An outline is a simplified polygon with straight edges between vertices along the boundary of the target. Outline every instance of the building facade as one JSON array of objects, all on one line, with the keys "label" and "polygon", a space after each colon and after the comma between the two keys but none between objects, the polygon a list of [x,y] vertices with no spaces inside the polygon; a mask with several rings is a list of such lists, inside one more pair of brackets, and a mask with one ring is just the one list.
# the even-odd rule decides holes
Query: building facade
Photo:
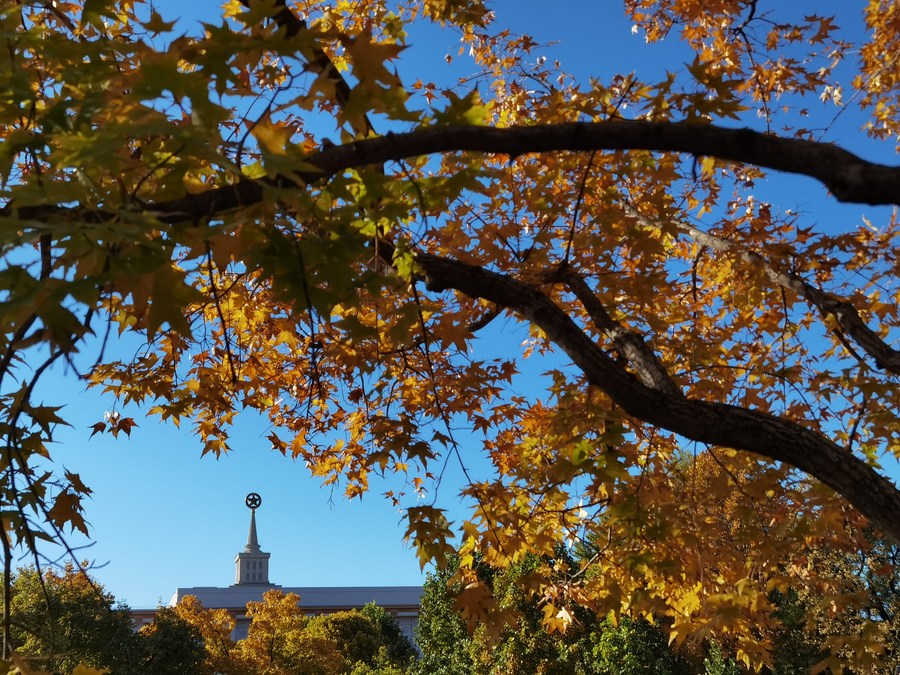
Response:
[{"label": "building facade", "polygon": [[[372,601],[390,612],[397,620],[404,633],[412,640],[418,620],[422,586],[313,587],[281,586],[269,581],[269,564],[270,554],[261,550],[258,540],[255,512],[261,501],[257,495],[252,494],[247,497],[247,504],[251,509],[248,538],[245,548],[235,556],[235,584],[225,587],[193,587],[177,588],[168,605],[174,606],[185,596],[194,595],[204,607],[227,610],[237,620],[233,638],[240,639],[246,636],[250,621],[246,613],[247,602],[260,601],[267,590],[279,590],[285,593],[296,593],[300,598],[300,606],[308,616],[313,616],[361,608]],[[151,622],[156,610],[132,610],[132,618],[137,626]]]}]

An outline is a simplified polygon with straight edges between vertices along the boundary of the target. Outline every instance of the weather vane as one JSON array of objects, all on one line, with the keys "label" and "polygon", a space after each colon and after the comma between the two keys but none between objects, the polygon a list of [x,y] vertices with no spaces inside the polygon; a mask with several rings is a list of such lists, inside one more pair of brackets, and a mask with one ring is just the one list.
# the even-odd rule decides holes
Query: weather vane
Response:
[{"label": "weather vane", "polygon": [[258,493],[252,492],[246,496],[245,501],[246,506],[252,510],[254,510],[260,507],[262,502],[261,496]]}]

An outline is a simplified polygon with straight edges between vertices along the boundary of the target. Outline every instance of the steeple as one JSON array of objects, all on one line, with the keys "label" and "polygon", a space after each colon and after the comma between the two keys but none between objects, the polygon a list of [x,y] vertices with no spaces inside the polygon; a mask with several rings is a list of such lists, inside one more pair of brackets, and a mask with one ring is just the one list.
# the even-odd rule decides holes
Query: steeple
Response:
[{"label": "steeple", "polygon": [[255,516],[255,509],[251,509],[251,515],[250,526],[247,543],[244,552],[260,552],[260,548],[258,543]]},{"label": "steeple", "polygon": [[244,502],[251,510],[250,524],[247,543],[243,551],[238,553],[235,559],[236,568],[235,585],[271,585],[268,579],[268,563],[270,554],[261,551],[258,541],[255,514],[256,509],[261,505],[261,497],[256,493],[249,493]]}]

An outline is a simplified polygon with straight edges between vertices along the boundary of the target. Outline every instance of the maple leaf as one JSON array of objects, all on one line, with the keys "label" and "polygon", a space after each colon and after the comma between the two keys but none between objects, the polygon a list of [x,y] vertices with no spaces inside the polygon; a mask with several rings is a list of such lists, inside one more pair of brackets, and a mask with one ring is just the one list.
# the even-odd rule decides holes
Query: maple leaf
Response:
[{"label": "maple leaf", "polygon": [[449,523],[443,514],[443,510],[428,506],[418,506],[407,509],[406,514],[408,525],[404,538],[414,545],[422,569],[427,563],[434,562],[439,565],[444,564],[447,555],[451,554],[454,550],[449,540],[453,535]]},{"label": "maple leaf", "polygon": [[367,29],[355,36],[342,36],[342,43],[350,58],[353,68],[353,72],[362,87],[370,91],[376,89],[380,85],[390,86],[400,84],[396,74],[389,71],[385,64],[397,58],[406,47],[402,45],[387,43],[381,43],[374,41],[372,32]]},{"label": "maple leaf", "polygon": [[67,471],[65,471],[64,474],[72,489],[76,492],[83,495],[91,494],[92,490],[84,484],[78,474]]},{"label": "maple leaf", "polygon": [[132,417],[123,417],[118,420],[111,430],[112,435],[116,437],[119,432],[123,432],[130,437],[131,431],[134,428],[138,426]]},{"label": "maple leaf", "polygon": [[86,536],[89,535],[87,525],[83,516],[83,508],[81,504],[81,497],[77,494],[67,489],[59,493],[56,497],[52,506],[47,513],[47,518],[61,528],[68,523],[73,530],[76,529]]}]

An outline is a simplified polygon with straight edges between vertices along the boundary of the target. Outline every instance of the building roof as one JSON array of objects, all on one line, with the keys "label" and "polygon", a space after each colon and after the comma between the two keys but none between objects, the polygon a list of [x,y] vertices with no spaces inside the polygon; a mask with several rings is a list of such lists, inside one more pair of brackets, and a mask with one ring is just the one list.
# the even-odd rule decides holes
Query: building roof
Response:
[{"label": "building roof", "polygon": [[170,601],[170,606],[175,606],[186,595],[195,596],[204,607],[225,609],[237,614],[243,614],[249,601],[261,601],[264,593],[269,590],[280,590],[285,593],[294,593],[300,596],[300,608],[311,613],[329,612],[361,608],[371,602],[394,612],[418,612],[423,588],[418,586],[303,587],[282,587],[268,582],[268,553],[261,552],[258,540],[255,512],[261,503],[261,497],[256,493],[250,493],[245,502],[251,510],[250,525],[246,547],[236,557],[236,584],[228,587],[198,587],[178,588]]},{"label": "building roof", "polygon": [[170,601],[170,605],[174,606],[186,595],[196,596],[203,606],[211,608],[222,608],[236,610],[243,610],[249,601],[260,601],[264,592],[268,590],[280,590],[286,593],[294,593],[300,596],[300,606],[307,611],[314,612],[326,609],[337,610],[360,608],[371,601],[387,609],[418,609],[423,588],[419,586],[359,587],[284,587],[272,585],[241,585],[226,587],[200,587],[178,588]]}]

